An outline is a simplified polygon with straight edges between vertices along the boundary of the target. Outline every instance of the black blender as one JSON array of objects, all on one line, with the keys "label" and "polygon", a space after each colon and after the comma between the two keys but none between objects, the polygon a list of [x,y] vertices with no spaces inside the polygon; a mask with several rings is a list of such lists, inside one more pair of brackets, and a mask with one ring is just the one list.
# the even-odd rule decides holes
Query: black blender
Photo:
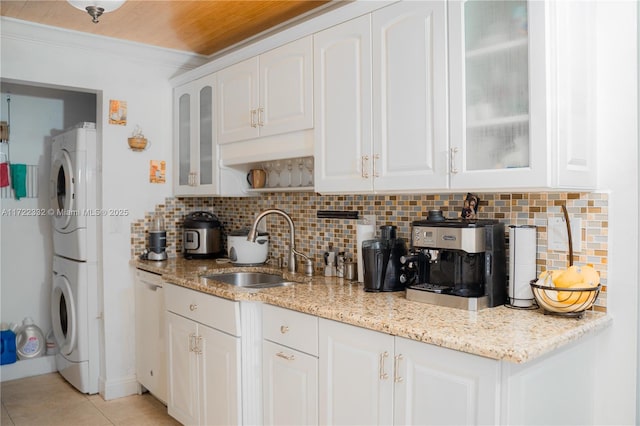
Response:
[{"label": "black blender", "polygon": [[159,213],[155,212],[152,218],[149,230],[149,235],[148,239],[149,247],[145,257],[149,260],[162,261],[167,259],[166,246],[166,229],[165,229],[163,216]]}]

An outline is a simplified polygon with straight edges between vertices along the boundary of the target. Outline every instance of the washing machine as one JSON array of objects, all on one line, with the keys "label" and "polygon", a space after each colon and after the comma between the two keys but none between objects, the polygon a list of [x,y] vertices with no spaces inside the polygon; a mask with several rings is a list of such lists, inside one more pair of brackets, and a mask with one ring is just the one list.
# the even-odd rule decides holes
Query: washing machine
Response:
[{"label": "washing machine", "polygon": [[99,320],[98,297],[98,270],[96,262],[81,262],[54,255],[53,260],[53,278],[51,304],[52,323],[55,340],[59,349],[56,355],[56,365],[59,372],[65,379],[83,393],[94,394],[98,392],[99,363]]},{"label": "washing machine", "polygon": [[97,189],[98,179],[96,143],[96,131],[94,123],[84,123],[80,126],[69,130],[53,138],[51,155],[50,202],[52,217],[54,254],[81,261],[97,261],[97,222],[100,212],[97,208]]}]

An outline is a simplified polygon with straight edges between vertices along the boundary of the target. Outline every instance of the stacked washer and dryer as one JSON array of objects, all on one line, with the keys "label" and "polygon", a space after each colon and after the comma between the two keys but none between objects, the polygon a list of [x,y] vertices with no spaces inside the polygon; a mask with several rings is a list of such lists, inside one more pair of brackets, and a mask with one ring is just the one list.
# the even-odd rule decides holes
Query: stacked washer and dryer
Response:
[{"label": "stacked washer and dryer", "polygon": [[95,123],[82,123],[77,126],[53,138],[50,193],[52,214],[53,246],[54,250],[51,307],[52,323],[55,339],[59,349],[56,359],[57,369],[65,379],[83,393],[94,394],[98,392],[99,363],[99,308],[98,285],[98,213],[97,187],[98,179]]}]

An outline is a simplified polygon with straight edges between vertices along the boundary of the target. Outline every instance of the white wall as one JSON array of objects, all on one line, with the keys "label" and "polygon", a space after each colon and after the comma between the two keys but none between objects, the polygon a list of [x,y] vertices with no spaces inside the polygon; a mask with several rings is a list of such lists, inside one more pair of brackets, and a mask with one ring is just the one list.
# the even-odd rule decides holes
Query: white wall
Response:
[{"label": "white wall", "polygon": [[609,206],[609,254],[607,305],[608,312],[613,318],[613,326],[604,333],[604,339],[600,347],[598,371],[599,379],[595,408],[596,412],[596,424],[620,425],[627,424],[638,424],[640,419],[636,418],[638,395],[637,371],[638,363],[638,288],[640,280],[638,272],[639,247],[638,176],[638,71],[637,2],[622,1],[608,2],[598,2],[597,52],[598,58],[598,132],[599,185],[602,189],[610,191]]},{"label": "white wall", "polygon": [[[12,162],[38,165],[38,198],[25,198],[18,200],[11,198],[0,200],[1,209],[47,209],[49,205],[50,147],[51,137],[66,128],[80,121],[95,121],[95,95],[8,84],[2,84],[0,114],[2,121],[7,121],[11,109],[11,133],[9,145],[3,144],[0,148],[5,153],[10,152]],[[1,241],[0,319],[4,322],[20,323],[24,317],[31,316],[45,334],[51,329],[50,310],[51,272],[52,259],[51,218],[46,216],[13,215],[1,215],[0,219]]]},{"label": "white wall", "polygon": [[[141,217],[171,194],[171,174],[168,166],[167,184],[148,184],[149,160],[171,160],[172,92],[169,82],[170,78],[202,62],[201,58],[182,53],[60,30],[2,17],[0,22],[2,34],[1,47],[2,79],[96,93],[98,101],[97,110],[97,121],[102,167],[102,208],[111,209],[126,208],[131,212],[125,217],[106,217],[102,224],[102,271],[104,335],[103,348],[104,354],[100,380],[101,393],[108,399],[134,393],[137,389],[135,381],[133,283],[129,270],[130,246],[130,222]],[[128,101],[128,126],[109,125],[107,117],[109,99]],[[127,140],[137,124],[152,144],[146,151],[139,153],[128,149]]]}]

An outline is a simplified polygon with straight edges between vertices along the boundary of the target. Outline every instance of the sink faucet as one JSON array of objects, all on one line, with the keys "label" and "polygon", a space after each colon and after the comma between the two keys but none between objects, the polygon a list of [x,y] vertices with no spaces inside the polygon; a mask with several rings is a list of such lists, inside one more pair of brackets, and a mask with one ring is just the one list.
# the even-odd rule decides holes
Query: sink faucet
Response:
[{"label": "sink faucet", "polygon": [[289,224],[290,232],[290,239],[288,261],[288,268],[289,272],[296,273],[296,261],[295,256],[297,255],[305,259],[305,275],[312,275],[313,269],[311,260],[305,255],[299,252],[295,248],[295,227],[292,219],[285,211],[277,209],[267,209],[258,214],[254,221],[248,234],[247,240],[253,242],[256,240],[258,232],[257,230],[258,224],[264,217],[270,214],[277,214],[284,217]]}]

